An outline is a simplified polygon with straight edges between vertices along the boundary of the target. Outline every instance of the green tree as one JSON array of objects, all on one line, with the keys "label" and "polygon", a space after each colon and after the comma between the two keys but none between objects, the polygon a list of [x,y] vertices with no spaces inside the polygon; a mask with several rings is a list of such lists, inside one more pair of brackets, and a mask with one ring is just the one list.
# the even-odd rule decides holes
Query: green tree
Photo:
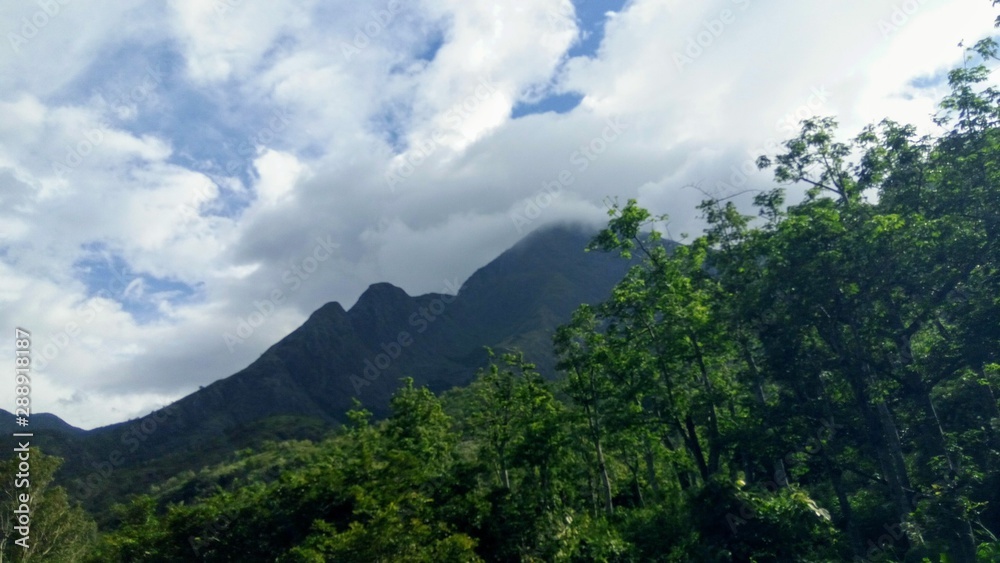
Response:
[{"label": "green tree", "polygon": [[[28,454],[30,467],[28,479],[16,479],[21,461],[16,454],[0,464],[0,531],[4,535],[0,542],[0,561],[24,562],[35,561],[70,562],[79,560],[96,539],[96,525],[87,513],[80,507],[71,503],[64,489],[53,484],[53,477],[63,460],[45,454],[34,448],[29,448]],[[21,494],[30,494],[28,505],[30,521],[27,549],[14,542],[23,535],[15,532],[14,527],[19,525],[15,511],[21,504]],[[15,487],[17,481],[26,481],[31,484],[26,488]]]},{"label": "green tree", "polygon": [[600,489],[605,512],[610,515],[613,511],[613,492],[608,462],[604,449],[609,413],[605,408],[613,393],[613,385],[608,373],[610,356],[604,335],[598,331],[598,319],[592,307],[583,304],[574,314],[572,321],[558,330],[555,339],[556,350],[561,359],[558,366],[566,372],[565,391],[581,409],[596,463],[596,472],[600,480]]}]

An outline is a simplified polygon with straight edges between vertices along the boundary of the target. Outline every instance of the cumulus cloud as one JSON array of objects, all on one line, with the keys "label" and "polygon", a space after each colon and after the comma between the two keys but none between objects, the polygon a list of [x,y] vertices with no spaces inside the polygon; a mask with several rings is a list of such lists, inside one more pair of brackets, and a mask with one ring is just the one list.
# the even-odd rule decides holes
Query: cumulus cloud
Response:
[{"label": "cumulus cloud", "polygon": [[[933,131],[931,116],[965,44],[989,34],[994,15],[989,1],[891,0],[821,3],[745,0],[630,0],[607,12],[576,10],[569,0],[474,2],[455,0],[269,3],[262,0],[173,0],[163,4],[124,2],[88,7],[68,0],[51,0],[0,6],[6,41],[0,51],[0,221],[0,326],[31,329],[35,344],[33,405],[87,429],[137,416],[239,370],[329,300],[350,306],[370,283],[387,280],[414,294],[440,290],[472,273],[532,229],[561,220],[602,224],[609,196],[634,197],[657,212],[671,214],[670,234],[696,233],[701,225],[694,209],[703,194],[766,187],[770,179],[752,168],[753,158],[794,134],[800,118],[836,114],[846,135],[886,116]],[[548,98],[571,93],[579,105],[549,112]],[[538,111],[513,119],[512,110],[527,103]],[[13,357],[12,341],[0,341],[0,356]],[[3,387],[0,402],[12,406],[11,388]]]}]

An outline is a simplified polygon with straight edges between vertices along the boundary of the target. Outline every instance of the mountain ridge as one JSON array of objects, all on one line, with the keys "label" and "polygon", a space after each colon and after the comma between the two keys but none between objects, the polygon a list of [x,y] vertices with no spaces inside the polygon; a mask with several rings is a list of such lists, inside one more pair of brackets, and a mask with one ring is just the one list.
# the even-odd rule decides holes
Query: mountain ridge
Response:
[{"label": "mountain ridge", "polygon": [[[67,459],[60,478],[73,482],[93,482],[81,498],[100,505],[110,501],[96,493],[110,488],[110,498],[137,491],[138,485],[207,463],[265,439],[308,438],[346,421],[346,413],[357,400],[377,417],[387,416],[389,400],[402,378],[409,377],[437,392],[467,384],[488,360],[485,346],[501,350],[520,348],[546,377],[556,377],[551,341],[556,326],[566,322],[578,304],[602,302],[630,265],[616,255],[583,251],[596,232],[573,225],[560,225],[534,231],[469,276],[454,295],[434,293],[412,296],[393,284],[381,282],[370,285],[348,310],[335,300],[322,305],[299,326],[242,369],[141,418],[80,432],[54,426],[50,438],[37,438],[42,447]],[[123,460],[112,470],[131,479],[94,479],[95,467],[106,467],[111,452],[121,451]],[[70,493],[82,491],[71,486]]]}]

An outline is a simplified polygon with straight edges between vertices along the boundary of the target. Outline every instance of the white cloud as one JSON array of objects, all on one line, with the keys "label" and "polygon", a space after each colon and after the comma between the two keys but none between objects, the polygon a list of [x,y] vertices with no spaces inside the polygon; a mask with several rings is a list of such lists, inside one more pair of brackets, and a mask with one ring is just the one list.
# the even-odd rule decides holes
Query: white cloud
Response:
[{"label": "white cloud", "polygon": [[4,40],[0,48],[0,79],[6,92],[28,91],[36,95],[45,96],[57,91],[79,77],[108,49],[121,48],[125,43],[148,44],[163,36],[158,31],[158,22],[163,19],[157,7],[135,0],[131,0],[95,5],[69,0],[55,0],[51,2],[8,2],[0,6],[0,18]]},{"label": "white cloud", "polygon": [[198,82],[217,82],[234,79],[245,79],[249,73],[254,71],[268,51],[276,47],[275,43],[286,36],[291,37],[310,25],[310,13],[315,2],[277,3],[259,1],[223,0],[202,1],[196,0],[173,0],[169,4],[171,14],[170,21],[173,34],[182,44],[189,77]]},{"label": "white cloud", "polygon": [[[944,88],[940,82],[916,86],[962,61],[958,41],[972,42],[991,31],[993,12],[988,2],[973,0],[802,2],[635,0],[608,20],[597,56],[565,60],[577,32],[567,0],[480,3],[455,0],[355,3],[174,0],[161,7],[137,2],[87,7],[65,0],[30,39],[0,46],[0,231],[0,325],[33,329],[40,357],[33,399],[37,410],[55,412],[75,425],[90,427],[136,416],[244,367],[328,300],[350,305],[370,282],[391,281],[413,294],[441,290],[444,280],[461,280],[531,229],[559,220],[603,221],[607,196],[636,197],[655,211],[672,214],[671,235],[700,228],[694,207],[705,191],[767,186],[770,178],[745,166],[758,153],[794,134],[796,120],[814,113],[839,116],[845,136],[886,115],[927,126]],[[583,94],[581,105],[566,115],[550,113],[510,120],[511,108],[551,90]],[[262,325],[233,347],[223,339],[277,290],[284,296]],[[118,277],[87,281],[79,264],[99,254],[127,265]],[[8,33],[22,34],[23,18],[36,18],[40,3],[12,3],[0,8]],[[157,313],[141,319],[129,312],[138,303]],[[433,59],[421,58],[437,36],[442,42]],[[183,297],[159,283],[190,287]],[[0,402],[11,405],[10,388],[1,388]],[[0,356],[11,356],[10,342],[0,341]],[[317,267],[307,275],[301,268],[312,256]],[[387,182],[386,172],[400,172],[399,182]],[[625,124],[610,138],[609,122]]]},{"label": "white cloud", "polygon": [[292,191],[304,173],[304,169],[294,155],[268,150],[257,160],[256,166],[260,174],[260,180],[257,185],[258,195],[270,204],[280,203],[281,198]]}]

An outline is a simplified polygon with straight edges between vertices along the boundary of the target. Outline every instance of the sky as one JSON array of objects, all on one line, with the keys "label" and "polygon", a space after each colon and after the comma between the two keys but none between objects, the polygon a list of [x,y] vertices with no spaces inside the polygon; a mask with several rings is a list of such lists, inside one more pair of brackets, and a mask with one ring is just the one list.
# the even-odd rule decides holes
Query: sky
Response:
[{"label": "sky", "polygon": [[[0,9],[0,322],[0,357],[14,363],[14,327],[30,330],[32,342],[31,403],[33,412],[53,412],[75,426],[91,428],[138,417],[243,368],[328,301],[350,306],[371,283],[388,281],[413,294],[454,291],[470,275],[535,228],[568,221],[602,225],[610,200],[634,198],[654,212],[670,214],[669,235],[697,234],[702,225],[695,206],[708,193],[723,195],[772,186],[771,176],[752,167],[756,155],[775,154],[806,116],[836,116],[845,140],[885,116],[933,134],[932,116],[966,45],[991,34],[995,11],[990,0],[712,0],[373,1],[166,0],[161,2],[4,1]],[[0,388],[0,409],[14,410],[13,375]]]}]

